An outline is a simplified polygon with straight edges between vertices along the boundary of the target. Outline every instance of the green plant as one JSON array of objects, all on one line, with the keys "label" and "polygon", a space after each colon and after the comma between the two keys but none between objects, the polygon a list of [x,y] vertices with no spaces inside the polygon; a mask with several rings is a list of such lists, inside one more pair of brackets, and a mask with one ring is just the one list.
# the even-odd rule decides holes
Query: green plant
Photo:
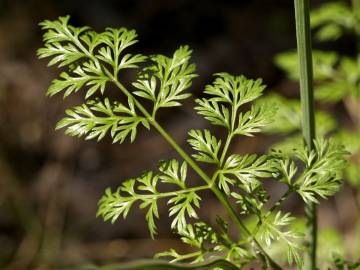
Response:
[{"label": "green plant", "polygon": [[[319,42],[334,42],[346,36],[352,37],[356,49],[352,55],[344,55],[335,51],[325,51],[317,50],[313,51],[315,98],[317,102],[323,104],[323,109],[316,110],[317,134],[321,136],[332,135],[335,140],[343,144],[350,153],[348,165],[345,169],[345,178],[349,184],[355,188],[357,194],[358,240],[360,236],[360,158],[360,142],[358,138],[360,133],[360,92],[359,87],[360,77],[358,41],[360,37],[359,27],[360,23],[360,7],[358,1],[353,1],[351,6],[343,2],[339,1],[324,4],[311,13],[311,26],[315,33],[315,39]],[[279,107],[278,116],[278,121],[267,126],[266,132],[286,135],[286,139],[273,146],[283,151],[290,150],[294,144],[301,143],[301,117],[300,104],[299,100],[285,98],[279,95],[271,94],[259,101],[264,103],[273,102]],[[299,70],[296,52],[286,52],[275,56],[275,63],[286,72],[289,78],[295,81],[299,79]],[[325,109],[337,104],[342,104],[346,110],[348,122],[339,122],[334,114]],[[357,255],[360,250],[359,244],[356,252],[352,255]],[[330,255],[327,260],[332,260]]]},{"label": "green plant", "polygon": [[[139,128],[154,129],[178,152],[180,160],[174,159],[160,162],[157,171],[146,171],[138,176],[123,182],[117,190],[107,189],[99,202],[98,216],[115,223],[120,217],[126,218],[129,212],[136,204],[146,211],[145,217],[151,237],[156,237],[156,222],[160,217],[158,209],[159,202],[169,205],[169,215],[172,219],[171,229],[181,237],[182,242],[192,247],[194,251],[187,254],[180,254],[173,249],[157,254],[157,258],[170,258],[172,264],[158,261],[119,266],[115,269],[179,269],[183,267],[194,269],[238,269],[255,262],[267,269],[282,269],[272,257],[273,246],[284,242],[287,249],[287,260],[290,265],[294,263],[301,269],[304,250],[303,234],[298,233],[293,225],[298,219],[280,209],[290,194],[297,193],[306,204],[318,203],[319,198],[326,198],[336,193],[342,184],[341,176],[345,163],[346,152],[340,143],[322,138],[313,139],[313,149],[301,144],[295,147],[291,157],[278,150],[266,155],[232,153],[230,147],[234,139],[243,136],[253,136],[265,128],[273,120],[276,109],[273,104],[252,104],[266,90],[261,79],[252,80],[242,76],[235,76],[225,73],[216,73],[214,82],[204,88],[206,97],[195,100],[197,113],[226,133],[226,139],[221,139],[213,131],[190,129],[188,142],[194,151],[192,155],[187,154],[164,129],[156,118],[159,110],[179,106],[183,100],[190,97],[188,90],[195,76],[195,65],[191,63],[191,51],[188,46],[182,46],[170,57],[159,55],[146,56],[124,52],[126,48],[136,43],[136,34],[134,30],[108,28],[99,34],[88,27],[75,27],[70,25],[68,16],[52,21],[45,21],[40,24],[45,31],[44,38],[45,46],[37,51],[40,58],[50,58],[49,65],[56,65],[63,70],[59,78],[53,80],[48,91],[49,97],[62,92],[65,97],[82,90],[85,97],[85,103],[67,110],[66,115],[57,125],[57,129],[64,128],[68,135],[100,140],[109,135],[114,143],[121,143],[128,139],[134,142]],[[202,194],[207,191],[212,192],[226,211],[238,231],[236,236],[229,233],[227,216],[219,217],[211,225],[203,221],[197,211],[200,207]],[[269,193],[264,187],[264,181],[277,181],[288,189],[277,202],[269,206]],[[127,86],[121,79],[122,71],[129,68],[138,70],[137,79]],[[104,92],[109,84],[115,85],[125,99],[113,100]],[[187,177],[189,168],[203,181],[203,185],[196,185]],[[209,174],[201,167],[203,163],[213,165],[214,172]],[[192,265],[176,264],[179,262],[192,262]]]}]

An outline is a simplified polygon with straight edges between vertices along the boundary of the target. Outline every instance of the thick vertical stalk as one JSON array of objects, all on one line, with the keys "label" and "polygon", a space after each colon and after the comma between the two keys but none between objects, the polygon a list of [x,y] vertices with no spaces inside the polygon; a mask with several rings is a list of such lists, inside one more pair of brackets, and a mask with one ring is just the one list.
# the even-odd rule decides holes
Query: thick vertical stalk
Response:
[{"label": "thick vertical stalk", "polygon": [[[313,149],[313,141],[315,137],[314,103],[313,92],[313,81],[312,58],[310,23],[310,19],[309,12],[310,14],[309,0],[294,0],[295,6],[296,33],[299,63],[300,79],[300,90],[302,114],[302,130],[304,139],[306,144],[309,149]],[[316,268],[317,229],[317,211],[315,203],[306,206],[305,210],[307,221],[307,233],[306,237],[307,245],[307,251],[305,256],[304,269],[309,270],[315,270]]]}]

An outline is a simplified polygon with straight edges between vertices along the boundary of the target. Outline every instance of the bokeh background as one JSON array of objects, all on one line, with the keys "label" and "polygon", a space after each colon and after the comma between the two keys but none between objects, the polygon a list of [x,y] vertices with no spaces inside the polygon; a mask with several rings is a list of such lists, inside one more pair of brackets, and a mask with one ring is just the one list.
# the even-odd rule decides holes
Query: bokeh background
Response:
[{"label": "bokeh background", "polygon": [[[118,0],[106,1],[70,0],[56,1],[34,0],[0,0],[0,269],[54,269],[59,266],[80,264],[88,262],[103,263],[150,257],[156,252],[173,247],[184,248],[170,231],[165,207],[160,209],[163,217],[159,223],[159,235],[157,240],[150,241],[142,211],[134,210],[127,220],[109,224],[96,217],[97,203],[107,186],[116,187],[125,179],[138,175],[145,169],[156,168],[158,160],[176,157],[176,153],[156,133],[142,131],[135,143],[112,144],[110,140],[104,140],[100,143],[69,137],[54,129],[56,122],[62,117],[65,108],[80,103],[83,98],[79,95],[63,100],[60,95],[50,99],[44,95],[52,79],[58,74],[58,70],[46,67],[46,61],[37,59],[35,50],[41,46],[41,31],[37,23],[45,19],[54,19],[62,15],[71,14],[71,23],[77,26],[88,25],[99,31],[108,26],[133,28],[137,30],[140,41],[134,49],[145,54],[159,53],[170,54],[181,44],[188,44],[193,50],[193,60],[197,65],[198,77],[191,88],[195,97],[201,95],[204,86],[212,81],[211,74],[223,71],[253,78],[262,77],[268,86],[268,91],[277,91],[289,97],[298,97],[298,85],[286,79],[285,74],[273,64],[273,58],[277,53],[295,48],[296,43],[292,1],[286,0],[219,1],[163,0]],[[355,209],[352,190],[346,184],[344,190],[320,208],[320,226],[337,228],[344,233],[346,242],[349,246],[354,245]],[[164,110],[160,118],[169,131],[187,150],[186,135],[189,128],[206,128],[209,124],[193,113],[194,103],[189,99],[179,110]],[[254,138],[239,139],[233,149],[241,153],[252,152],[264,152],[271,144],[279,139],[275,136],[260,135]],[[209,194],[199,214],[207,221],[224,211]],[[354,45],[346,38],[330,48],[352,54]],[[302,206],[296,197],[287,202],[288,209],[302,213]],[[334,113],[341,118],[344,114],[342,107],[333,107]],[[269,187],[276,198],[282,192],[274,187]],[[318,6],[325,1],[312,0],[312,7]],[[326,45],[314,44],[314,47],[327,49]]]}]

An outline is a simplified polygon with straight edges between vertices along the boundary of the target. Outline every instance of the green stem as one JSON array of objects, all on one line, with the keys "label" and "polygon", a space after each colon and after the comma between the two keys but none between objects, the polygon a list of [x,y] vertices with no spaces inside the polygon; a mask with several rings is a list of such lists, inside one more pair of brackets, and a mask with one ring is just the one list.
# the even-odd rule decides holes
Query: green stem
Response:
[{"label": "green stem", "polygon": [[234,133],[230,132],[229,133],[226,140],[222,153],[219,163],[220,167],[223,163],[225,158],[229,147],[233,136],[233,134]]},{"label": "green stem", "polygon": [[174,196],[181,194],[200,191],[210,189],[210,185],[201,185],[203,186],[198,186],[184,189],[173,191],[160,193],[150,194],[137,194],[131,197],[137,200],[153,198],[157,198],[156,199]]},{"label": "green stem", "polygon": [[[228,261],[220,259],[221,260],[215,260],[210,262],[194,264],[171,263],[163,261],[157,260],[142,260],[129,263],[111,265],[100,267],[94,267],[92,266],[79,268],[85,270],[181,270],[185,269],[198,270],[221,269],[232,270],[239,270],[239,268],[233,264]],[[71,268],[67,270],[72,270]]]},{"label": "green stem", "polygon": [[283,201],[285,201],[288,197],[293,191],[292,187],[291,189],[290,187],[280,198],[269,210],[266,215],[262,216],[259,217],[259,220],[254,230],[253,231],[253,235],[256,235],[258,232],[262,224],[263,220],[267,218],[281,205]]},{"label": "green stem", "polygon": [[251,238],[261,253],[266,259],[270,267],[275,270],[281,269],[271,258],[265,251],[260,244],[247,228],[242,221],[236,211],[229,202],[224,194],[213,182],[209,177],[193,160],[175,141],[157,122],[143,106],[133,96],[116,78],[112,78],[112,80],[117,87],[129,98],[133,100],[133,101],[136,106],[150,122],[152,125],[165,139],[178,153],[188,164],[209,186],[212,191],[227,211],[231,218],[235,223],[240,230],[244,232],[247,236]]},{"label": "green stem", "polygon": [[195,252],[186,254],[182,255],[181,255],[172,261],[173,262],[177,263],[181,261],[185,261],[202,255],[202,251],[197,251]]},{"label": "green stem", "polygon": [[234,97],[234,101],[232,105],[231,120],[231,126],[229,131],[227,137],[222,153],[219,164],[220,164],[220,167],[223,164],[224,160],[226,157],[227,152],[233,138],[234,134],[235,125],[238,108],[238,95],[237,93]]},{"label": "green stem", "polygon": [[[313,141],[315,137],[314,103],[313,92],[313,82],[312,59],[311,37],[310,26],[310,14],[309,0],[294,0],[295,7],[296,32],[300,74],[300,87],[302,116],[302,130],[304,139],[306,144],[309,149],[313,149]],[[316,268],[317,229],[317,211],[315,203],[311,203],[305,207],[305,211],[308,224],[307,225],[308,230],[306,240],[308,249],[305,258],[304,269],[310,270],[315,270]]]},{"label": "green stem", "polygon": [[291,189],[290,187],[281,197],[269,210],[269,211],[268,215],[274,212],[288,197],[293,191],[292,187]]}]

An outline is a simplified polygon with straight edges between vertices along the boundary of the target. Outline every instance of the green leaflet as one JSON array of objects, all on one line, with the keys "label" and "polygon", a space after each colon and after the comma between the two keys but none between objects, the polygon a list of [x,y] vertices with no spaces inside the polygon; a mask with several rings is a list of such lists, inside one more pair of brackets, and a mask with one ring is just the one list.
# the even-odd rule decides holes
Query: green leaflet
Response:
[{"label": "green leaflet", "polygon": [[116,77],[120,69],[135,68],[147,58],[141,55],[123,54],[123,51],[128,47],[136,43],[136,31],[123,28],[117,29],[107,28],[103,33],[97,33],[93,31],[88,27],[76,27],[69,25],[69,15],[54,21],[45,21],[41,23],[42,29],[46,31],[43,36],[45,44],[43,48],[38,49],[37,53],[39,58],[52,58],[49,62],[49,66],[56,65],[66,69],[61,73],[60,78],[53,80],[47,94],[51,96],[64,91],[64,97],[85,88],[86,92],[85,98],[88,98],[99,91],[103,94],[105,89],[106,83]]},{"label": "green leaflet", "polygon": [[258,157],[255,154],[242,156],[234,154],[229,156],[225,162],[223,168],[219,172],[219,186],[226,194],[230,195],[230,185],[234,185],[235,183],[239,186],[243,187],[247,192],[249,192],[259,185],[259,178],[269,177],[273,169],[267,161],[267,156],[262,156]]},{"label": "green leaflet", "polygon": [[[166,199],[169,206],[169,216],[173,216],[172,228],[181,231],[188,223],[187,219],[190,218],[198,219],[195,209],[200,206],[199,204],[201,199],[197,193],[202,190],[209,189],[209,185],[188,188],[185,183],[187,169],[186,168],[186,163],[182,163],[181,168],[175,159],[167,161],[163,161],[160,165],[158,175],[151,171],[146,172],[137,178],[127,180],[113,193],[110,188],[106,190],[104,195],[100,201],[97,216],[102,216],[105,221],[109,220],[113,223],[121,216],[125,219],[129,213],[130,209],[135,202],[139,202],[140,209],[147,209],[146,219],[152,239],[156,234],[156,227],[155,220],[159,218],[158,205],[158,200],[162,199]],[[159,182],[171,185],[177,187],[177,191],[163,192],[158,191],[158,186]]]},{"label": "green leaflet", "polygon": [[116,102],[111,104],[109,100],[106,97],[104,101],[96,100],[90,100],[85,104],[66,110],[67,117],[58,122],[56,129],[66,128],[65,133],[71,136],[84,137],[87,139],[92,139],[97,138],[98,141],[104,138],[107,133],[109,132],[114,143],[118,142],[122,143],[129,135],[132,143],[135,139],[138,125],[141,124],[149,129],[149,124],[146,118],[138,116],[135,110],[132,100],[128,100],[127,106]]},{"label": "green leaflet", "polygon": [[218,254],[223,254],[227,261],[234,263],[239,268],[242,264],[246,264],[254,255],[245,249],[243,244],[233,241],[230,236],[228,230],[228,225],[225,221],[218,217],[216,221],[218,229],[216,229],[203,222],[198,222],[193,225],[189,224],[180,231],[178,233],[183,243],[192,247],[197,251],[186,254],[179,254],[176,250],[172,249],[156,254],[155,258],[170,257],[172,263],[186,261],[190,261],[193,263],[197,263],[205,261],[207,257],[215,257],[220,255]]},{"label": "green leaflet", "polygon": [[110,80],[103,72],[100,66],[92,62],[85,62],[82,66],[78,66],[70,73],[66,72],[62,72],[59,79],[53,80],[48,90],[47,95],[52,96],[60,92],[64,91],[64,97],[66,97],[73,93],[75,93],[86,86],[87,88],[86,98],[88,98],[94,94],[98,89],[103,94],[105,89],[106,83]]},{"label": "green leaflet", "polygon": [[306,167],[303,174],[295,183],[300,185],[297,191],[306,203],[313,202],[318,203],[316,196],[323,198],[326,198],[335,194],[339,189],[342,183],[342,174],[346,164],[344,157],[349,153],[345,151],[343,146],[333,141],[327,141],[323,139],[318,139],[314,141],[315,150],[309,151],[305,148],[300,149],[296,152],[296,156],[304,163]]},{"label": "green leaflet", "polygon": [[150,56],[151,64],[142,70],[139,74],[137,81],[132,84],[137,90],[133,93],[138,96],[153,101],[153,108],[152,115],[154,116],[159,108],[164,107],[168,107],[181,106],[180,101],[187,98],[192,95],[185,91],[191,86],[192,80],[196,76],[195,71],[195,65],[189,62],[192,50],[190,50],[188,46],[182,46],[177,50],[176,50],[171,58],[161,55]]},{"label": "green leaflet", "polygon": [[245,104],[254,100],[260,96],[265,88],[261,79],[254,80],[248,79],[243,76],[232,76],[226,73],[219,73],[214,75],[217,77],[212,85],[207,85],[204,92],[210,96],[210,98],[196,99],[197,106],[195,108],[198,112],[201,115],[211,123],[211,124],[225,127],[232,135],[239,134],[237,135],[253,136],[253,133],[261,131],[261,129],[272,121],[276,108],[270,104],[258,106],[256,105],[251,107],[251,110],[244,112],[239,111],[240,107]]},{"label": "green leaflet", "polygon": [[198,152],[197,154],[193,154],[193,157],[198,161],[208,163],[219,164],[219,153],[221,145],[221,140],[217,140],[216,137],[211,134],[210,131],[205,129],[203,133],[201,130],[190,130],[189,134],[190,138],[188,142],[194,150]]},{"label": "green leaflet", "polygon": [[299,160],[303,163],[304,169],[300,174],[299,169],[295,162],[290,159],[288,154],[284,154],[280,152],[274,152],[273,155],[277,157],[273,159],[272,163],[274,170],[274,177],[276,174],[280,182],[285,183],[302,197],[305,203],[311,203],[309,202],[319,203],[318,198],[327,198],[333,195],[338,191],[342,184],[343,172],[347,164],[346,157],[349,153],[345,151],[344,146],[333,140],[327,140],[319,138],[314,141],[315,149],[310,151],[303,145],[297,147],[290,156]]},{"label": "green leaflet", "polygon": [[263,219],[261,224],[258,229],[257,234],[262,242],[263,241],[270,247],[273,241],[283,241],[286,245],[288,249],[287,254],[288,262],[290,266],[295,260],[298,269],[301,269],[303,263],[299,253],[300,249],[299,245],[297,242],[298,239],[302,237],[302,235],[290,230],[286,230],[289,225],[293,222],[294,218],[288,213],[284,214],[280,211],[273,215],[269,215]]},{"label": "green leaflet", "polygon": [[187,164],[188,163],[184,162],[180,166],[177,160],[173,159],[172,160],[166,161],[161,162],[160,165],[159,170],[163,173],[160,177],[163,183],[175,184],[181,188],[186,188],[185,179],[186,181],[187,171]]},{"label": "green leaflet", "polygon": [[234,134],[248,136],[253,136],[253,133],[259,132],[273,121],[272,116],[276,115],[276,107],[270,103],[271,104],[256,105],[252,106],[250,111],[244,113],[240,113],[238,120],[238,125],[234,131]]}]

